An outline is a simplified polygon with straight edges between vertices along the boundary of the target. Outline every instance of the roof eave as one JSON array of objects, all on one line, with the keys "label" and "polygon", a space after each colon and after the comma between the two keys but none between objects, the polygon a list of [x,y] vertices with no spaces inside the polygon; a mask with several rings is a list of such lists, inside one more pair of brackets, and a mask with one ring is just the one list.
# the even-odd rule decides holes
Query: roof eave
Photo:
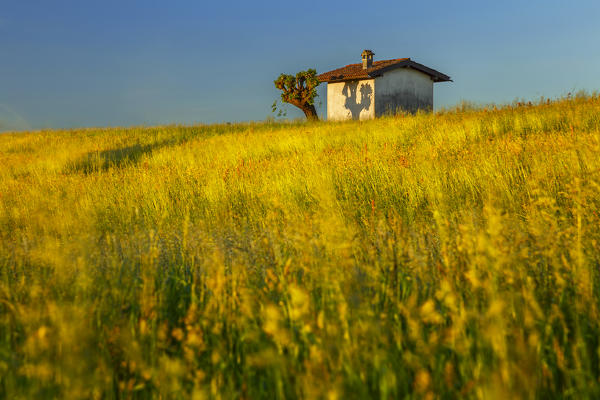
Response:
[{"label": "roof eave", "polygon": [[[338,79],[320,79],[317,77],[321,83],[335,83],[352,81],[356,81],[374,79],[383,75],[383,73],[376,74],[370,75],[367,77],[354,77]],[[454,82],[450,77],[440,74],[444,77],[432,76],[428,74],[435,83],[446,82]]]},{"label": "roof eave", "polygon": [[373,74],[375,75],[370,75],[366,77],[352,77],[337,79],[330,79],[332,78],[326,79],[320,79],[317,75],[317,78],[320,82],[325,83],[334,83],[352,81],[364,80],[373,79],[379,76],[381,76],[381,74]]},{"label": "roof eave", "polygon": [[368,71],[366,77],[351,77],[338,79],[328,78],[321,79],[318,75],[317,78],[322,82],[331,83],[362,80],[371,79],[381,76],[386,72],[399,68],[411,68],[421,72],[429,76],[435,82],[452,82],[450,77],[438,71],[415,62],[408,58],[407,59],[383,68],[379,68],[369,73]]},{"label": "roof eave", "polygon": [[421,64],[408,59],[406,61],[383,68],[377,71],[382,74],[389,71],[393,70],[397,68],[411,68],[426,74],[430,76],[434,82],[443,82],[452,81],[450,77],[438,71]]}]

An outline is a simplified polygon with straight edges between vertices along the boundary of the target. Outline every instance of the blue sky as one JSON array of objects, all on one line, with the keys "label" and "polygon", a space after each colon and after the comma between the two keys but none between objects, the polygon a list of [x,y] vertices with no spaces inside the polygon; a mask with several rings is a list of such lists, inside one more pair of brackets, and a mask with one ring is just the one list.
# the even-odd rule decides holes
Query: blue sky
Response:
[{"label": "blue sky", "polygon": [[[0,129],[25,129],[144,125],[183,123],[260,120],[271,114],[270,105],[279,95],[272,82],[281,72],[292,73],[311,67],[321,72],[359,61],[363,48],[374,49],[376,59],[407,57],[450,75],[455,82],[435,84],[435,108],[453,105],[463,100],[485,103],[504,103],[518,99],[537,100],[540,96],[557,97],[576,90],[600,91],[600,1],[455,1],[302,1],[139,1],[135,0],[71,1],[0,0]],[[303,115],[288,105],[288,117]],[[323,84],[320,101],[326,102]]]}]

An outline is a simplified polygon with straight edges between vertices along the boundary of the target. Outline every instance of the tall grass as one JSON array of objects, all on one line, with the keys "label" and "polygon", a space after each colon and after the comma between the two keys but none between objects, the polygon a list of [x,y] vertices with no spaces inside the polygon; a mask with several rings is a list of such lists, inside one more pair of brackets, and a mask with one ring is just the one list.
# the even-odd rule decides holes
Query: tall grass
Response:
[{"label": "tall grass", "polygon": [[0,398],[383,398],[600,398],[600,97],[595,95],[535,105],[385,118],[366,122],[228,125],[53,131],[0,135]]}]

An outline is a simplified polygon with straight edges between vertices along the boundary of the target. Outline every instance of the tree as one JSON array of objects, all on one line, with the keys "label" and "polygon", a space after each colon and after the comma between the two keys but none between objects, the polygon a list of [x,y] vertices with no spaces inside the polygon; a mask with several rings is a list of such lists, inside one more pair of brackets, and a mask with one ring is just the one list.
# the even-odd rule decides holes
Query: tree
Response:
[{"label": "tree", "polygon": [[[282,90],[281,99],[282,101],[293,105],[301,109],[309,120],[318,120],[317,113],[314,104],[314,100],[317,95],[316,87],[321,83],[316,76],[316,69],[307,69],[309,70],[297,72],[296,76],[286,74],[282,74],[274,81],[276,88]],[[276,103],[274,103],[273,108],[276,109]]]}]

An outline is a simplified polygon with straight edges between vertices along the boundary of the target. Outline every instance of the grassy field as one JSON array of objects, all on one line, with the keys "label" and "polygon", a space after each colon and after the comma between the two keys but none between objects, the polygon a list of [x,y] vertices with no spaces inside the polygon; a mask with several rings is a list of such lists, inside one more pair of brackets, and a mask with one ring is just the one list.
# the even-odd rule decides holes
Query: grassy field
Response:
[{"label": "grassy field", "polygon": [[385,118],[366,122],[264,123],[202,126],[50,131],[0,135],[0,399],[61,398],[135,399],[224,398],[429,399],[600,398],[600,96],[591,95],[538,104]]}]

